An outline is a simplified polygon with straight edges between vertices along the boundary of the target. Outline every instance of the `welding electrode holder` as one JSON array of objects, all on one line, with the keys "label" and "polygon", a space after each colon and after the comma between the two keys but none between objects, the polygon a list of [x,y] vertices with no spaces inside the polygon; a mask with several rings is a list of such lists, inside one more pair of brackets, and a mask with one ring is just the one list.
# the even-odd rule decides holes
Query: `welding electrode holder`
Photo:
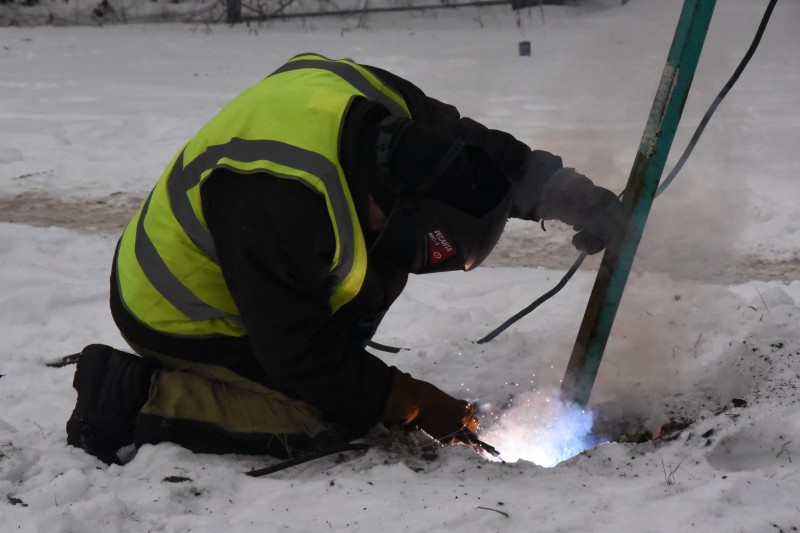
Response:
[{"label": "welding electrode holder", "polygon": [[479,439],[475,433],[465,427],[456,433],[456,437],[459,441],[470,445],[477,446],[490,455],[494,457],[500,457],[500,452],[495,447]]}]

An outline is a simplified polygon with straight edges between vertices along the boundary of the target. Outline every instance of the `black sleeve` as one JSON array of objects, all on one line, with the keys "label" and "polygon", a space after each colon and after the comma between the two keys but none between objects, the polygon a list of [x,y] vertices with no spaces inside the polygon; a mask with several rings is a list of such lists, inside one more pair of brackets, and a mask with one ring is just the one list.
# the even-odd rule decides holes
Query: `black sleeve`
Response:
[{"label": "black sleeve", "polygon": [[243,320],[253,351],[271,380],[284,391],[319,408],[332,419],[354,429],[364,429],[377,422],[383,410],[391,382],[391,375],[385,363],[349,340],[332,321],[329,303],[329,271],[334,249],[334,235],[324,198],[300,182],[262,174],[241,175],[221,169],[203,185],[202,195],[205,217],[213,236],[223,275]]},{"label": "black sleeve", "polygon": [[460,114],[456,107],[439,101],[426,95],[423,91],[410,82],[388,71],[373,66],[364,66],[377,76],[402,96],[411,113],[413,120],[417,121],[429,126],[435,127],[444,133],[453,137],[459,134],[460,124]]},{"label": "black sleeve", "polygon": [[368,66],[379,78],[400,93],[406,102],[414,120],[437,128],[454,137],[458,135],[467,143],[481,148],[488,153],[512,183],[515,199],[511,216],[517,218],[531,218],[538,203],[542,188],[551,175],[562,166],[561,158],[548,152],[540,150],[531,151],[530,147],[507,132],[490,128],[468,117],[461,117],[457,108],[425,95],[423,91],[410,82],[390,72],[374,67]]}]

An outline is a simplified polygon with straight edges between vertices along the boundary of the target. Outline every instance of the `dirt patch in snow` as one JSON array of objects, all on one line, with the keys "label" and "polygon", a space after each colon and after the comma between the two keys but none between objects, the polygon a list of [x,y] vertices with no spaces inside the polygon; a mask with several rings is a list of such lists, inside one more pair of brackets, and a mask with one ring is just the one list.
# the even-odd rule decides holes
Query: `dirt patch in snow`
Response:
[{"label": "dirt patch in snow", "polygon": [[88,232],[97,232],[113,234],[120,233],[143,199],[122,193],[117,193],[104,197],[85,199],[57,198],[39,191],[26,191],[13,196],[0,196],[0,222],[17,223],[40,227],[59,227]]},{"label": "dirt patch in snow", "polygon": [[[40,227],[61,227],[78,231],[111,234],[119,234],[142,201],[141,197],[119,192],[107,196],[87,199],[55,197],[40,191],[27,191],[11,196],[0,196],[0,222],[18,223]],[[677,279],[723,283],[737,283],[753,280],[773,280],[790,281],[796,279],[800,268],[800,259],[778,262],[755,256],[722,256],[711,265],[706,257],[693,261],[690,255],[679,262],[679,268],[664,268],[663,258],[639,253],[634,268],[639,271],[666,272]],[[567,234],[551,228],[548,235],[526,229],[514,228],[506,231],[492,254],[483,265],[488,266],[537,266],[550,269],[567,270],[579,255],[571,245]],[[586,259],[582,268],[595,271],[600,263],[601,254]]]}]

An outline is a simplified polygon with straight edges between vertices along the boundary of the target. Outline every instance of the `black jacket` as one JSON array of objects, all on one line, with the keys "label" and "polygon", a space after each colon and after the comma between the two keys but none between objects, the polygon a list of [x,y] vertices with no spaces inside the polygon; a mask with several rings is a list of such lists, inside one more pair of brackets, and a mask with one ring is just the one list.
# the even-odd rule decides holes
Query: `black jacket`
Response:
[{"label": "black jacket", "polygon": [[[406,275],[370,257],[365,281],[357,297],[330,316],[328,276],[335,238],[323,198],[297,181],[263,175],[239,174],[219,169],[204,183],[201,194],[205,217],[212,234],[225,280],[237,305],[248,334],[245,338],[183,339],[160,334],[137,322],[122,306],[112,272],[111,311],[123,335],[134,344],[183,359],[223,365],[248,378],[271,386],[320,408],[328,418],[358,432],[378,422],[391,385],[391,372],[384,362],[364,349],[389,306],[405,287]],[[545,162],[536,176],[523,176],[531,150],[507,133],[489,129],[459,114],[454,107],[430,98],[409,82],[380,69],[367,67],[402,94],[415,120],[484,148],[512,180],[545,181],[560,165],[560,158],[541,152]],[[368,243],[374,237],[366,230],[367,180],[376,173],[375,150],[378,122],[387,112],[378,104],[359,99],[349,108],[342,134],[340,156]]]}]

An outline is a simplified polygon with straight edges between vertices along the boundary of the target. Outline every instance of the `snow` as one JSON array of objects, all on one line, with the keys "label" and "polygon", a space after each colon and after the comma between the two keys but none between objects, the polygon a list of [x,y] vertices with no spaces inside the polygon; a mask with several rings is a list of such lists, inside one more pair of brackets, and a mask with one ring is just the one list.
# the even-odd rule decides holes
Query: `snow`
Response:
[{"label": "snow", "polygon": [[[415,277],[385,319],[375,340],[409,349],[380,357],[480,406],[483,439],[498,448],[506,462],[493,462],[466,447],[444,447],[433,456],[420,454],[418,436],[375,435],[379,445],[365,453],[322,459],[256,479],[242,473],[275,462],[267,457],[202,455],[168,444],[143,447],[127,465],[108,467],[65,442],[64,425],[74,405],[73,367],[50,368],[43,365],[95,342],[125,347],[107,311],[109,266],[120,227],[180,145],[229,99],[297,53],[311,51],[385,67],[411,79],[432,96],[457,105],[462,113],[562,156],[567,163],[614,190],[621,190],[630,170],[681,6],[678,0],[634,0],[622,6],[610,1],[582,5],[524,12],[518,29],[514,14],[503,8],[369,16],[365,29],[355,29],[355,20],[307,20],[248,27],[166,25],[60,28],[4,28],[0,34],[0,215],[0,310],[3,340],[0,362],[0,530],[28,532],[251,531],[653,531],[786,532],[800,529],[800,392],[800,228],[797,147],[800,142],[799,4],[780,1],[753,61],[715,115],[681,175],[655,205],[586,412],[559,403],[557,393],[599,263],[592,257],[561,293],[487,345],[474,342],[555,284],[574,258],[567,229],[513,221],[488,266],[469,272]],[[765,6],[745,0],[719,1],[667,169],[671,168],[697,123],[746,50]],[[692,422],[685,430],[640,443],[621,442],[646,430],[656,434],[671,419]],[[541,467],[571,454],[560,437],[575,439],[586,450],[549,468]],[[517,57],[518,41],[531,40],[532,57]]]}]

